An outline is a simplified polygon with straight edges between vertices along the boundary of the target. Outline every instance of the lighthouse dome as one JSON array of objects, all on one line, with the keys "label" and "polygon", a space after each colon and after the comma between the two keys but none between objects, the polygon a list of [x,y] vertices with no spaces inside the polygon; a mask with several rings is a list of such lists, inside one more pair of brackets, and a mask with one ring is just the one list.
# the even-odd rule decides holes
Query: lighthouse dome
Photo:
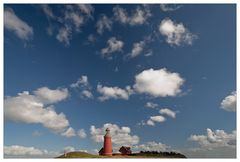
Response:
[{"label": "lighthouse dome", "polygon": [[111,137],[110,130],[111,129],[107,128],[106,131],[105,137]]}]

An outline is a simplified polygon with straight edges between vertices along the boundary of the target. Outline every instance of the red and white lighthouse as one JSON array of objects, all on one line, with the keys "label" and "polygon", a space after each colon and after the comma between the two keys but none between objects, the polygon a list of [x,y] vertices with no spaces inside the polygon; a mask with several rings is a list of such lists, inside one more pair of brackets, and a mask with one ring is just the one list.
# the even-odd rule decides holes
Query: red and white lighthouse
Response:
[{"label": "red and white lighthouse", "polygon": [[108,156],[112,156],[112,144],[110,130],[108,127],[106,130],[106,133],[104,137],[104,144],[103,151],[103,155]]}]

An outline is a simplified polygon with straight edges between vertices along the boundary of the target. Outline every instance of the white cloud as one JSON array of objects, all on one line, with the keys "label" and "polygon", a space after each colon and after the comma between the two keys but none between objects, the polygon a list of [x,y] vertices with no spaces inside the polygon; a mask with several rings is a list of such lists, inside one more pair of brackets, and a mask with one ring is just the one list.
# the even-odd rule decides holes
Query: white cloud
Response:
[{"label": "white cloud", "polygon": [[42,102],[46,104],[49,104],[59,102],[65,99],[69,96],[68,89],[66,88],[59,88],[54,90],[50,89],[47,87],[43,87],[38,89],[33,92],[38,99]]},{"label": "white cloud", "polygon": [[132,50],[130,54],[130,57],[134,58],[135,57],[139,55],[140,55],[144,48],[145,44],[145,42],[143,41],[139,41],[141,42],[134,43],[133,46]]},{"label": "white cloud", "polygon": [[84,75],[82,76],[78,79],[76,83],[73,83],[69,86],[72,88],[89,87],[87,86],[89,86],[88,77]]},{"label": "white cloud", "polygon": [[144,56],[147,57],[152,56],[153,55],[153,51],[151,50],[147,50],[149,51],[145,53]]},{"label": "white cloud", "polygon": [[120,40],[118,40],[114,37],[111,37],[107,42],[107,47],[103,48],[101,51],[102,56],[105,57],[111,57],[111,53],[117,52],[121,52],[124,45],[124,42]]},{"label": "white cloud", "polygon": [[103,86],[100,84],[97,85],[97,91],[103,96],[101,96],[98,98],[100,101],[104,101],[112,98],[115,99],[121,99],[128,100],[129,96],[133,93],[130,87],[131,86],[126,86],[125,90],[118,87],[111,87]]},{"label": "white cloud", "polygon": [[46,4],[42,4],[41,7],[46,16],[50,19],[55,19],[56,17],[52,11],[53,10],[49,7],[50,6]]},{"label": "white cloud", "polygon": [[101,16],[98,20],[96,24],[97,32],[100,34],[102,34],[104,31],[105,30],[111,31],[112,27],[112,23],[111,19],[110,19],[105,15],[104,14],[102,15]]},{"label": "white cloud", "polygon": [[92,5],[88,4],[77,4],[81,12],[84,13],[89,16],[92,17],[92,15],[94,11],[94,7]]},{"label": "white cloud", "polygon": [[149,8],[140,9],[142,8],[137,7],[135,11],[135,12],[130,19],[130,25],[140,25],[144,24],[151,15],[150,10],[147,9]]},{"label": "white cloud", "polygon": [[40,149],[33,147],[29,147],[17,145],[12,145],[8,146],[4,146],[4,158],[13,158],[20,157],[24,158],[33,157],[46,157],[44,158],[51,157],[55,157],[59,155],[59,153],[57,152]]},{"label": "white cloud", "polygon": [[160,4],[160,9],[165,12],[169,12],[177,10],[182,7],[182,5],[170,4]]},{"label": "white cloud", "polygon": [[[156,125],[155,124],[152,120],[149,119],[146,124],[152,126]],[[145,125],[145,123],[142,124]]]},{"label": "white cloud", "polygon": [[115,21],[117,21],[123,24],[128,24],[132,26],[136,25],[140,25],[144,24],[151,15],[150,11],[148,7],[144,7],[142,8],[138,6],[135,10],[136,11],[132,11],[132,15],[130,17],[127,12],[127,11],[119,6],[117,6],[113,8],[114,15]]},{"label": "white cloud", "polygon": [[[18,93],[18,95],[13,97],[9,96],[7,96],[4,100],[4,116],[6,120],[10,120],[18,122],[29,123],[41,124],[45,127],[54,132],[59,133],[63,132],[69,125],[69,121],[68,121],[63,113],[59,113],[59,114],[55,111],[53,105],[46,106],[45,103],[53,102],[55,103],[65,99],[66,95],[58,95],[58,93],[57,94],[58,97],[54,97],[49,94],[56,94],[51,92],[61,92],[59,89],[53,90],[49,90],[48,88],[44,87],[43,87],[34,92],[35,95],[31,95],[28,91],[24,91],[23,93]],[[46,89],[45,94],[41,93],[43,88],[45,91]],[[64,92],[66,92],[65,89]],[[35,92],[40,92],[38,93]]]},{"label": "white cloud", "polygon": [[14,32],[17,36],[19,38],[26,41],[27,40],[29,40],[33,35],[33,28],[30,26],[25,22],[18,17],[11,8],[5,8],[4,11],[4,27],[8,30]]},{"label": "white cloud", "polygon": [[225,97],[221,103],[221,108],[227,111],[236,112],[236,99],[237,101],[236,91],[233,91],[229,96]]},{"label": "white cloud", "polygon": [[74,147],[70,146],[66,146],[65,148],[64,146],[64,152],[74,152],[76,149]]},{"label": "white cloud", "polygon": [[87,135],[84,129],[80,129],[77,134],[78,134],[79,138],[81,138],[82,139],[87,137]]},{"label": "white cloud", "polygon": [[164,68],[162,69],[157,70],[151,69],[145,70],[135,76],[135,80],[134,89],[139,93],[143,93],[148,94],[155,97],[159,97],[174,96],[181,92],[180,86],[184,83],[184,79],[177,73],[172,73],[168,71]]},{"label": "white cloud", "polygon": [[125,24],[129,22],[129,18],[126,10],[118,6],[117,6],[113,8],[114,16],[115,16],[115,20],[120,22],[121,23]]},{"label": "white cloud", "polygon": [[66,26],[61,28],[60,28],[57,35],[56,34],[56,39],[60,42],[65,44],[66,46],[70,45],[70,40],[72,36],[71,37],[72,33],[71,35],[72,31],[72,29],[70,27]]},{"label": "white cloud", "polygon": [[[67,10],[69,11],[65,11],[65,13],[64,18],[67,23],[69,22],[73,23],[70,25],[75,26],[75,30],[78,31],[80,31],[80,27],[85,23],[85,19],[84,16],[83,16],[76,12],[71,10]],[[69,23],[68,26],[70,26]]]},{"label": "white cloud", "polygon": [[165,117],[164,117],[160,115],[158,116],[151,116],[150,119],[154,122],[164,122],[166,120]]},{"label": "white cloud", "polygon": [[[166,121],[165,117],[164,117],[160,115],[156,116],[150,116],[150,117],[147,122],[146,124],[151,126],[155,126],[155,123],[161,123]],[[142,124],[145,125],[145,124],[146,123]]]},{"label": "white cloud", "polygon": [[171,45],[177,45],[175,46],[185,45],[183,44],[191,45],[193,42],[197,37],[197,36],[193,34],[186,28],[185,28],[183,24],[181,23],[178,24],[174,22],[170,19],[168,18],[164,18],[166,19],[162,20],[159,26],[159,30],[162,35],[166,37],[166,42]]},{"label": "white cloud", "polygon": [[61,8],[62,12],[57,16],[50,7],[49,5],[41,5],[41,7],[49,22],[49,28],[48,26],[47,31],[51,36],[54,32],[54,30],[58,30],[57,31],[56,39],[60,42],[64,44],[65,46],[69,46],[74,33],[75,34],[81,32],[81,28],[87,23],[89,19],[93,19],[92,15],[94,11],[94,10],[93,6],[86,4],[80,4],[76,5],[63,5],[63,8]]},{"label": "white cloud", "polygon": [[89,152],[87,150],[77,149],[71,146],[67,146],[64,148],[64,152],[72,152],[76,151],[81,152],[87,152],[85,153]]},{"label": "white cloud", "polygon": [[235,130],[228,134],[223,130],[218,130],[212,131],[211,129],[207,128],[207,134],[205,135],[191,135],[189,138],[190,142],[191,141],[197,142],[200,146],[202,148],[208,149],[210,150],[214,148],[218,148],[225,147],[233,148],[236,147],[236,132]]},{"label": "white cloud", "polygon": [[83,90],[81,93],[81,97],[84,98],[89,98],[89,99],[93,98],[93,94],[88,90]]},{"label": "white cloud", "polygon": [[155,108],[158,107],[158,104],[156,104],[152,102],[147,102],[145,105],[145,107],[151,108]]},{"label": "white cloud", "polygon": [[31,147],[27,147],[16,145],[12,145],[10,146],[4,146],[4,154],[7,155],[42,155],[47,153],[47,151],[45,150],[35,149],[37,148]]},{"label": "white cloud", "polygon": [[156,151],[160,152],[160,151],[162,152],[169,151],[169,150],[171,147],[165,144],[159,142],[159,143],[152,141],[153,142],[148,142],[145,144],[137,145],[133,146],[133,149],[139,151]]},{"label": "white cloud", "polygon": [[61,135],[67,137],[68,138],[76,136],[75,130],[71,127],[69,127],[65,132],[61,133]]},{"label": "white cloud", "polygon": [[78,79],[76,83],[73,83],[69,86],[72,88],[80,89],[81,90],[80,95],[81,98],[85,99],[89,99],[93,98],[93,95],[91,91],[90,92],[91,88],[90,83],[89,84],[88,77],[84,75],[82,76]]},{"label": "white cloud", "polygon": [[166,115],[173,118],[176,118],[176,112],[173,111],[167,108],[162,108],[164,109],[160,109],[159,113],[163,115]]},{"label": "white cloud", "polygon": [[119,127],[118,125],[109,123],[105,123],[102,128],[96,128],[95,126],[91,126],[90,131],[90,132],[92,136],[93,141],[98,142],[103,142],[103,137],[105,134],[106,127],[108,129],[109,127],[112,138],[112,143],[118,146],[122,146],[124,145],[129,146],[134,145],[139,143],[139,137],[135,135],[131,135],[131,129],[128,127]]}]

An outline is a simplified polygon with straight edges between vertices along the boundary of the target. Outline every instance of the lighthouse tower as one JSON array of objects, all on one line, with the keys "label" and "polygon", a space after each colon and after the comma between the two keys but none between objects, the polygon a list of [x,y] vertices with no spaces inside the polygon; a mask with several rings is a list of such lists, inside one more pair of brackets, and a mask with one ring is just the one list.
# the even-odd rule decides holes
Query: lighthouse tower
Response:
[{"label": "lighthouse tower", "polygon": [[103,155],[108,156],[112,156],[112,144],[110,130],[108,127],[106,130],[106,133],[104,137],[104,144],[103,151]]}]

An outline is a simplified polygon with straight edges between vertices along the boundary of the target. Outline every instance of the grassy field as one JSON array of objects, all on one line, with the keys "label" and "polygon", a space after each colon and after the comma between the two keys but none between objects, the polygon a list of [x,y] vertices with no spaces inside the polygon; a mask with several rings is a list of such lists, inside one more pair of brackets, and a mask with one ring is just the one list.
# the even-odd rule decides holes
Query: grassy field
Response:
[{"label": "grassy field", "polygon": [[179,156],[175,155],[163,156],[165,155],[156,155],[152,154],[150,155],[144,154],[140,154],[128,156],[123,156],[119,155],[113,156],[103,156],[95,155],[83,152],[69,152],[65,155],[67,156],[62,155],[58,157],[55,158],[187,158],[183,155]]}]

